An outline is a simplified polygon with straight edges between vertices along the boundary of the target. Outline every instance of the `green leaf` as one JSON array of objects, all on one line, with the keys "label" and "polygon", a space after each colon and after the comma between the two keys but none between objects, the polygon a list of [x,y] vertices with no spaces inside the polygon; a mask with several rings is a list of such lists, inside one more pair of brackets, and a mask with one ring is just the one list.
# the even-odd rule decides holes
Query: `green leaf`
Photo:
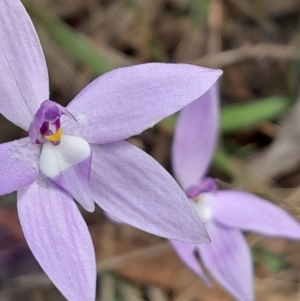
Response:
[{"label": "green leaf", "polygon": [[158,126],[164,130],[165,130],[172,133],[174,130],[175,129],[178,118],[178,114],[176,113],[164,119],[160,122],[159,121]]},{"label": "green leaf", "polygon": [[254,143],[249,143],[245,145],[241,146],[234,140],[230,139],[226,139],[222,142],[224,143],[224,147],[230,155],[241,159],[245,160],[250,156],[254,154],[258,149],[257,145]]},{"label": "green leaf", "polygon": [[192,2],[191,13],[191,18],[194,26],[196,27],[200,27],[203,25],[207,18],[208,14],[207,12],[209,3],[210,0],[204,0],[198,1],[200,0],[195,0]]},{"label": "green leaf", "polygon": [[216,166],[226,174],[230,177],[234,177],[237,173],[237,170],[238,168],[234,162],[234,158],[229,155],[222,146],[218,146],[214,154],[213,160],[213,164]]},{"label": "green leaf", "polygon": [[222,108],[221,119],[221,129],[223,133],[231,133],[238,132],[245,129],[249,128],[263,121],[272,119],[276,117],[283,112],[290,106],[291,102],[288,98],[279,96],[272,96],[244,104],[229,105]]},{"label": "green leaf", "polygon": [[283,254],[277,254],[267,251],[265,251],[264,256],[264,261],[269,268],[275,271],[278,271],[283,269],[287,267],[288,266],[282,255]]},{"label": "green leaf", "polygon": [[32,5],[27,4],[26,7],[31,17],[37,26],[42,26],[47,33],[54,42],[64,47],[79,61],[88,65],[95,74],[102,74],[113,69],[117,67],[110,58],[101,54],[99,50],[82,34],[79,33],[63,22],[61,21],[51,13],[37,8]]},{"label": "green leaf", "polygon": [[[291,100],[285,97],[277,96],[273,96],[249,102],[245,104],[240,104],[228,105],[221,108],[221,120],[220,124],[221,132],[226,134],[229,133],[236,133],[256,125],[266,120],[272,119],[276,117],[287,109],[291,104]],[[178,117],[178,114],[174,114],[160,122],[159,126],[168,131],[173,131],[176,125]]]},{"label": "green leaf", "polygon": [[11,192],[13,193],[7,194],[5,195],[0,197],[0,210],[3,207],[12,206],[10,205],[15,205],[16,203],[17,197],[16,192]]},{"label": "green leaf", "polygon": [[254,246],[253,248],[252,246],[252,251],[253,259],[255,264],[263,264],[267,266],[270,269],[274,271],[279,271],[288,268],[288,264],[284,258],[282,254],[279,254],[271,252],[259,246]]},{"label": "green leaf", "polygon": [[[115,272],[111,271],[107,272],[106,272],[101,276],[111,277],[114,283],[114,301],[121,301],[125,300],[136,301],[142,301],[142,298],[141,293],[133,284],[128,281],[123,279],[116,274]],[[106,299],[103,299],[103,301],[106,301]]]}]

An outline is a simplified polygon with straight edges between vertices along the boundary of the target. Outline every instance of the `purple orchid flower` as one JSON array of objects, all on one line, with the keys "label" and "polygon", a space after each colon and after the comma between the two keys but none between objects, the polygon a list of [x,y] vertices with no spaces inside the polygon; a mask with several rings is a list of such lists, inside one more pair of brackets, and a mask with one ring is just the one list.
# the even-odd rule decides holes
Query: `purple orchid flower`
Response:
[{"label": "purple orchid flower", "polygon": [[173,169],[177,179],[185,190],[187,195],[192,201],[199,216],[204,223],[212,242],[206,245],[192,244],[174,241],[171,242],[176,251],[185,264],[194,272],[208,285],[210,284],[198,259],[200,257],[202,264],[210,273],[232,296],[241,301],[253,301],[253,270],[251,252],[241,231],[251,231],[270,236],[285,237],[291,239],[300,239],[300,228],[298,223],[282,209],[255,195],[244,192],[229,190],[218,191],[216,184],[213,179],[204,177],[210,163],[218,137],[219,99],[217,84],[210,89],[202,97],[182,110],[177,124],[172,147],[172,159]]},{"label": "purple orchid flower", "polygon": [[[0,167],[1,195],[17,190],[17,204],[20,221],[27,242],[38,262],[53,282],[68,300],[95,300],[96,269],[94,249],[87,226],[74,200],[88,211],[93,211],[96,203],[113,216],[133,226],[160,236],[190,242],[201,243],[209,241],[206,231],[189,201],[171,176],[153,159],[142,151],[123,140],[142,131],[200,97],[211,87],[221,74],[221,70],[213,70],[185,64],[160,64],[152,63],[117,69],[98,78],[89,85],[65,108],[49,99],[48,72],[40,43],[30,18],[19,0],[0,0],[0,67],[0,112],[9,120],[29,133],[29,137],[0,145],[1,163]],[[174,207],[168,206],[171,199]]]}]

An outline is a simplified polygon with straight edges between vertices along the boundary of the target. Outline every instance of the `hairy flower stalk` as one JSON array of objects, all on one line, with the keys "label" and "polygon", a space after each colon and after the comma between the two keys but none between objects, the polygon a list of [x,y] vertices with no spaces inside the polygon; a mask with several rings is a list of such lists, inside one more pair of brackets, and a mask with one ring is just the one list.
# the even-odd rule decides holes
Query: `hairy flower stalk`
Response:
[{"label": "hairy flower stalk", "polygon": [[250,301],[254,300],[253,283],[253,270],[251,252],[241,231],[251,231],[270,236],[284,237],[291,239],[300,239],[300,225],[282,209],[267,201],[255,195],[244,192],[229,190],[218,190],[216,184],[213,179],[204,177],[209,166],[218,136],[219,104],[219,96],[216,84],[211,89],[204,94],[202,98],[191,104],[182,110],[176,127],[172,149],[172,159],[173,169],[177,179],[185,190],[199,216],[204,223],[212,242],[206,245],[192,244],[176,241],[171,241],[176,251],[186,265],[193,271],[208,285],[210,284],[196,254],[201,258],[201,262],[210,273],[232,296],[241,301]]},{"label": "hairy flower stalk", "polygon": [[[223,72],[184,64],[158,64],[152,63],[117,69],[96,79],[75,97],[66,108],[50,100],[48,74],[44,56],[39,40],[28,14],[19,0],[0,0],[0,67],[0,112],[8,119],[27,132],[29,137],[0,145],[0,196],[17,190],[17,204],[20,221],[25,237],[32,252],[41,266],[56,286],[68,300],[75,301],[95,300],[96,266],[94,249],[88,229],[74,199],[86,210],[93,211],[96,203],[114,217],[143,230],[171,239],[197,243],[209,242],[207,232],[184,193],[172,178],[158,163],[145,153],[123,140],[131,136],[139,134],[147,128],[202,96],[215,82]],[[175,207],[168,206],[171,199]]]}]

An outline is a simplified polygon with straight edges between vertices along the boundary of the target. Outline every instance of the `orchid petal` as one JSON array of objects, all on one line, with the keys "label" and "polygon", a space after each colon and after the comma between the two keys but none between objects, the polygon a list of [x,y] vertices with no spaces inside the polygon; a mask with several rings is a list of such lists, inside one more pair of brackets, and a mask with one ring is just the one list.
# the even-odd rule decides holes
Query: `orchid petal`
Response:
[{"label": "orchid petal", "polygon": [[49,98],[49,88],[47,68],[43,52],[38,37],[31,21],[20,0],[0,0],[0,18],[1,22],[0,33],[0,64],[1,68],[0,79],[0,112],[8,119],[25,130],[28,130],[30,124],[33,116],[42,101]]},{"label": "orchid petal", "polygon": [[294,239],[300,239],[300,224],[295,220],[285,211],[279,207],[253,194],[243,192],[227,190],[218,191],[216,197],[216,203],[214,206],[214,219],[226,226],[231,227],[238,228],[245,231],[251,231],[256,232],[270,236],[283,237]]},{"label": "orchid petal", "polygon": [[171,244],[176,252],[180,258],[196,275],[200,277],[203,282],[208,286],[212,286],[210,282],[207,278],[200,264],[200,263],[195,254],[196,248],[195,250],[195,245],[177,241],[170,241]]},{"label": "orchid petal", "polygon": [[151,127],[162,119],[176,112],[201,96],[213,85],[222,73],[220,70],[216,70],[185,64],[148,63],[134,66],[117,69],[103,75],[95,80],[88,86],[69,104],[68,108],[75,116],[78,122],[66,121],[65,128],[69,134],[75,135],[79,135],[91,143],[98,143],[103,144],[118,141],[139,134],[147,128]]},{"label": "orchid petal", "polygon": [[186,107],[180,113],[173,139],[172,152],[172,164],[175,176],[184,189],[186,189],[190,186],[196,184],[205,174],[212,158],[218,137],[219,101],[219,96],[217,84],[215,84],[203,95],[197,100]]},{"label": "orchid petal", "polygon": [[31,145],[29,138],[24,138],[18,140],[6,143],[0,144],[0,156],[2,159],[0,165],[0,195],[3,195],[27,186],[31,184],[36,180],[38,173],[38,158],[40,146],[36,145]]},{"label": "orchid petal", "polygon": [[203,225],[194,210],[190,202],[174,180],[154,159],[141,150],[124,141],[120,141],[112,144],[104,145],[91,145],[93,155],[90,179],[90,186],[95,202],[105,211],[121,221],[156,235],[171,239],[189,242],[204,243],[209,241],[206,231]]},{"label": "orchid petal", "polygon": [[214,223],[207,223],[206,226],[212,241],[211,244],[205,245],[198,245],[197,248],[202,259],[203,264],[215,279],[230,293],[238,300],[243,301],[251,301],[254,299],[253,292],[253,272],[252,261],[250,251],[244,238],[241,232],[235,229],[225,228],[221,227]]},{"label": "orchid petal", "polygon": [[83,218],[74,201],[62,191],[58,189],[46,179],[39,179],[29,187],[18,191],[18,211],[22,228],[26,239],[30,248],[40,265],[55,285],[69,301],[95,300],[96,274],[96,263],[93,245],[87,226]]},{"label": "orchid petal", "polygon": [[94,211],[95,205],[92,199],[88,183],[90,174],[91,158],[91,150],[89,144],[82,138],[73,136],[63,135],[60,144],[55,146],[48,142],[44,143],[43,146],[39,161],[40,170],[50,181],[54,183],[63,190],[68,193],[74,198],[88,211]]}]

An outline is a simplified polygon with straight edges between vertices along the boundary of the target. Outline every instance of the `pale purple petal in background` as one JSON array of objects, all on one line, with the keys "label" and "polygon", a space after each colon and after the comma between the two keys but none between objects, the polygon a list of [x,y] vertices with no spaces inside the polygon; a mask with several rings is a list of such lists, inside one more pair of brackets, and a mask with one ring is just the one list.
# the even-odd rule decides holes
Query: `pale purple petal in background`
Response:
[{"label": "pale purple petal in background", "polygon": [[74,115],[78,121],[78,123],[67,121],[65,127],[67,133],[74,135],[79,134],[89,142],[103,144],[118,141],[140,133],[146,129],[153,126],[162,119],[178,111],[204,94],[217,80],[222,73],[222,70],[214,70],[193,65],[183,64],[149,63],[139,65],[121,68],[111,71],[96,79],[81,92],[77,96],[67,107]]},{"label": "pale purple petal in background", "polygon": [[172,164],[174,173],[176,178],[182,186],[185,189],[192,185],[196,184],[205,174],[212,158],[218,137],[219,115],[219,97],[217,84],[215,84],[200,98],[183,109],[180,113],[173,139],[172,150]]},{"label": "pale purple petal in background", "polygon": [[262,198],[251,193],[227,190],[222,190],[217,192],[216,197],[216,201],[214,207],[214,219],[226,226],[237,228],[246,231],[251,231],[260,233],[269,236],[284,237],[292,239],[300,239],[300,224],[285,211],[279,207],[267,201]]},{"label": "pale purple petal in background", "polygon": [[0,64],[1,68],[0,77],[0,113],[17,125],[27,131],[31,121],[41,102],[49,98],[48,75],[44,55],[38,37],[31,21],[20,0],[0,0],[0,18],[1,22],[0,31]]},{"label": "pale purple petal in background", "polygon": [[170,242],[176,252],[181,259],[197,276],[201,278],[201,279],[207,286],[211,286],[210,282],[207,278],[195,254],[196,249],[195,245],[177,241],[174,241],[170,240]]},{"label": "pale purple petal in background", "polygon": [[29,187],[18,191],[18,199],[17,203],[19,216],[23,231],[28,244],[33,254],[43,269],[52,281],[68,300],[73,301],[95,301],[96,269],[94,248],[88,228],[76,204],[73,199],[55,187],[48,181],[39,179]]},{"label": "pale purple petal in background", "polygon": [[207,230],[211,238],[212,242],[206,245],[196,245],[202,259],[203,264],[219,284],[222,286],[236,298],[241,301],[250,301],[254,300],[253,291],[253,272],[251,254],[248,246],[242,233],[236,229],[224,228],[212,222],[206,224]]},{"label": "pale purple petal in background", "polygon": [[29,137],[6,143],[0,144],[0,155],[1,159],[0,164],[0,195],[3,195],[27,186],[31,184],[36,180],[38,173],[38,159],[40,148],[40,146],[36,145],[31,145]]},{"label": "pale purple petal in background", "polygon": [[90,177],[90,185],[94,200],[102,209],[116,218],[128,224],[156,235],[175,240],[179,240],[196,243],[202,243],[209,242],[206,230],[197,215],[190,202],[178,185],[168,172],[158,163],[151,157],[141,150],[124,141],[118,142],[106,145],[91,145],[93,155],[92,160],[92,167]]}]

